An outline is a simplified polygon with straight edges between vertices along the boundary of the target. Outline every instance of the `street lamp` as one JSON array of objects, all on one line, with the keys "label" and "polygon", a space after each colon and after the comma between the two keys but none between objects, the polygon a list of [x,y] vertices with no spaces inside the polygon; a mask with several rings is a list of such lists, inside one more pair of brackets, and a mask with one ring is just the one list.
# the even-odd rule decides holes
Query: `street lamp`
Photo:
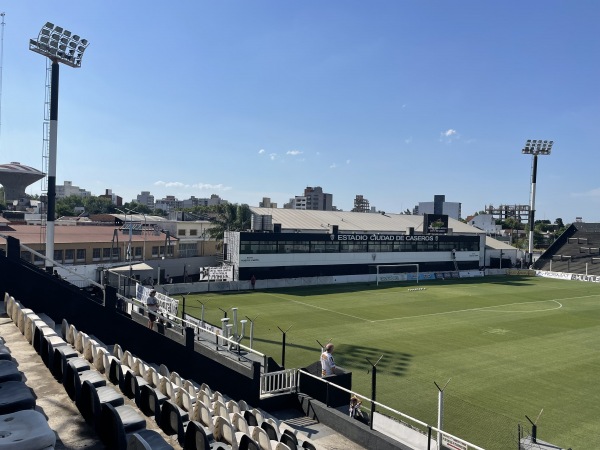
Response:
[{"label": "street lamp", "polygon": [[81,39],[78,35],[74,35],[69,31],[48,22],[40,30],[37,39],[30,39],[29,49],[46,57],[51,60],[50,113],[49,142],[47,203],[48,201],[46,231],[46,257],[46,270],[52,271],[52,261],[54,257],[54,231],[56,192],[56,166],[57,144],[59,74],[59,62],[74,68],[80,68],[83,54],[89,43],[86,39]]},{"label": "street lamp", "polygon": [[[133,217],[130,211],[129,235],[129,241],[126,254],[129,262],[129,272],[128,287],[128,291],[127,293],[129,296],[130,292],[131,280],[133,276],[132,261],[133,254],[132,241]],[[127,215],[128,214],[117,208],[114,208],[118,211],[125,215],[125,222],[127,219]]]},{"label": "street lamp", "polygon": [[530,267],[533,263],[534,223],[535,217],[535,199],[536,187],[537,165],[537,159],[538,155],[550,155],[553,144],[553,141],[541,140],[528,140],[522,150],[522,154],[529,154],[533,155],[532,171],[531,178],[530,206],[529,217],[529,229],[528,263]]}]

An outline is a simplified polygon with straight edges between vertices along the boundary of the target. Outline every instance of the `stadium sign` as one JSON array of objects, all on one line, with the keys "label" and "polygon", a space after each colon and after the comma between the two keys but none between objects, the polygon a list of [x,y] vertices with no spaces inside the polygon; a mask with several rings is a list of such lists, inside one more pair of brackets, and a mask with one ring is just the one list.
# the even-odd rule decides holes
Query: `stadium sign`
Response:
[{"label": "stadium sign", "polygon": [[219,267],[201,267],[199,281],[229,281],[233,280],[233,266],[223,266]]},{"label": "stadium sign", "polygon": [[407,235],[385,234],[380,234],[374,233],[372,234],[343,234],[331,235],[331,239],[337,241],[398,241],[411,242],[415,241],[432,242],[438,240],[438,236],[426,235]]}]

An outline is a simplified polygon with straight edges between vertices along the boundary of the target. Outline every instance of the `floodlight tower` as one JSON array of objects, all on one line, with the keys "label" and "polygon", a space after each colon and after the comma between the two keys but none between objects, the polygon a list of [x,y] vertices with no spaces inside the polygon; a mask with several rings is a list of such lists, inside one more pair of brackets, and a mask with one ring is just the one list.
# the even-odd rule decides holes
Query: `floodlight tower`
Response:
[{"label": "floodlight tower", "polygon": [[[29,46],[30,50],[45,56],[51,60],[50,112],[49,145],[47,196],[48,205],[47,209],[46,240],[46,257],[54,260],[54,229],[56,194],[56,166],[57,144],[58,109],[59,75],[59,62],[74,68],[80,68],[83,54],[88,45],[88,41],[54,24],[47,22],[40,31],[37,39],[30,39]],[[46,258],[46,270],[52,271],[52,263]]]},{"label": "floodlight tower", "polygon": [[529,231],[528,254],[528,263],[530,267],[533,263],[534,224],[535,216],[535,198],[536,188],[537,166],[537,161],[538,155],[550,155],[553,144],[553,141],[541,140],[527,140],[522,152],[524,154],[529,154],[533,155],[531,179],[530,205],[529,218]]}]

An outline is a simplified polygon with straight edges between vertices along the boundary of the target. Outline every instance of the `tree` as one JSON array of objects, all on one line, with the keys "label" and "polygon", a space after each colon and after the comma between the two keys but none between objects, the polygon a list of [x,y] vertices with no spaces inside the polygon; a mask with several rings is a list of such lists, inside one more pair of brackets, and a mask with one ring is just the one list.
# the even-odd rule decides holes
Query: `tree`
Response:
[{"label": "tree", "polygon": [[110,199],[93,196],[83,197],[73,195],[68,197],[57,199],[55,205],[57,217],[68,216],[76,216],[75,207],[83,207],[85,212],[89,214],[114,213],[116,210]]},{"label": "tree", "polygon": [[237,205],[239,204],[224,203],[226,204],[218,205],[218,214],[213,223],[216,225],[207,230],[210,237],[222,242],[225,231],[242,231],[250,229],[252,213],[249,206],[246,204]]},{"label": "tree", "polygon": [[135,213],[144,214],[152,214],[153,210],[146,205],[140,203],[136,201],[130,201],[132,202],[124,203],[123,207],[125,211],[132,211],[135,215]]}]

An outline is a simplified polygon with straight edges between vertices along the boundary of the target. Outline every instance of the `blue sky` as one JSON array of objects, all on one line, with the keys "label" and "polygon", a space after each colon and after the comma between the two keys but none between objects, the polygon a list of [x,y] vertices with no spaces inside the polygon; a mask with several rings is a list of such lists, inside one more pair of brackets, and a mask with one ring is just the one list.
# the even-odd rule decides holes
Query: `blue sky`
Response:
[{"label": "blue sky", "polygon": [[[539,158],[535,218],[571,222],[580,215],[587,222],[600,222],[600,168],[597,136],[600,125],[600,29],[600,2],[594,0],[472,1],[338,0],[293,2],[280,0],[94,1],[0,1],[5,20],[1,108],[0,163],[16,161],[42,170],[42,134],[46,60],[27,48],[47,20],[90,40],[80,69],[60,66],[57,184],[68,180],[98,196],[108,188],[128,202],[142,191],[151,191],[157,199],[171,194],[181,199],[217,194],[230,201],[255,205],[265,196],[281,205],[308,186],[322,186],[340,209],[351,210],[355,195],[361,194],[380,210],[397,213],[443,193],[450,202],[462,202],[463,218],[491,204],[529,204],[531,157],[520,154],[526,139],[554,139],[553,154]],[[29,187],[28,194],[40,193],[40,182]]]}]

